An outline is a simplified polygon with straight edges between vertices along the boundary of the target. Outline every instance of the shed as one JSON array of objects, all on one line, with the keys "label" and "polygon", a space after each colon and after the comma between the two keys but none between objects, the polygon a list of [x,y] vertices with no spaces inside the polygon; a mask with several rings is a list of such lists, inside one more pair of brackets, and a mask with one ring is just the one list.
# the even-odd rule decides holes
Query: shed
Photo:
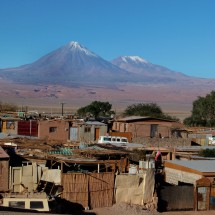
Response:
[{"label": "shed", "polygon": [[196,181],[204,177],[206,177],[212,180],[215,178],[215,160],[173,160],[169,161],[164,161],[164,166],[166,182],[177,185],[181,182],[186,183],[192,184],[195,186]]}]

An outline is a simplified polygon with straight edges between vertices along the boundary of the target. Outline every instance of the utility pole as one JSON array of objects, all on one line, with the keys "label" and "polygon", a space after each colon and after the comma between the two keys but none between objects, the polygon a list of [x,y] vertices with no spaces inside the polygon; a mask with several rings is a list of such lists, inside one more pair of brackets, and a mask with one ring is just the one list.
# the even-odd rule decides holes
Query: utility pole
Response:
[{"label": "utility pole", "polygon": [[62,108],[62,118],[64,114],[64,104],[66,103],[62,102],[61,104]]}]

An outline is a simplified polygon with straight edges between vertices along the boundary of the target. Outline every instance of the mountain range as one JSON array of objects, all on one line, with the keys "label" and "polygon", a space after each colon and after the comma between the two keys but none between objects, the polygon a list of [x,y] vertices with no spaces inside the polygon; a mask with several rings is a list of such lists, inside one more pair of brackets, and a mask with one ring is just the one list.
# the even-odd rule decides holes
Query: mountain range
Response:
[{"label": "mountain range", "polygon": [[169,109],[177,111],[185,110],[189,112],[192,106],[192,102],[199,96],[203,96],[215,89],[215,79],[208,79],[192,77],[179,72],[176,72],[166,67],[154,64],[138,56],[121,56],[109,62],[86,48],[77,42],[73,41],[51,52],[32,63],[13,68],[0,69],[0,101],[13,102],[20,105],[20,103],[28,105],[59,105],[59,101],[63,101],[71,105],[75,106],[85,105],[94,100],[107,101],[111,102],[116,107],[124,107],[130,104],[141,102],[155,102],[169,110]]},{"label": "mountain range", "polygon": [[139,82],[156,83],[161,83],[174,82],[180,80],[188,79],[188,77],[182,73],[176,72],[162,66],[153,64],[138,56],[126,56],[120,57],[110,62],[105,60],[81,45],[77,42],[71,42],[63,46],[42,57],[33,63],[14,68],[2,69],[0,71],[0,77],[3,79],[25,84],[62,84],[67,85],[78,84],[82,85],[91,83],[96,85],[100,84],[109,86],[115,84],[129,82],[135,83]]}]

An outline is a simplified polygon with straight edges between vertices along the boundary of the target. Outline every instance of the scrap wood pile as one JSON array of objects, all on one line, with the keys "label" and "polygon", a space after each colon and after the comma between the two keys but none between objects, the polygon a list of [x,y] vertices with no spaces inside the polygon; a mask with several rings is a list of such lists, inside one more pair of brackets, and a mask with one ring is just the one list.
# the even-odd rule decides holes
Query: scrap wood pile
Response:
[{"label": "scrap wood pile", "polygon": [[1,139],[0,141],[0,145],[4,145],[4,143],[13,143],[17,145],[17,148],[21,149],[25,148],[38,149],[44,150],[54,148],[57,146],[63,146],[64,144],[63,142],[55,141],[54,140],[50,141],[43,140],[39,139],[19,138],[15,138],[11,139],[7,138],[9,139]]}]

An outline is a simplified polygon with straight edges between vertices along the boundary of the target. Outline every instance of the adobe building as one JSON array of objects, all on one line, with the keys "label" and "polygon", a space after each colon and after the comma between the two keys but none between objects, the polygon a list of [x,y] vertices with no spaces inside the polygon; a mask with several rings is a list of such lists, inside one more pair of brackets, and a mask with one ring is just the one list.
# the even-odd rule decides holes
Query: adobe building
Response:
[{"label": "adobe building", "polygon": [[52,120],[44,120],[38,121],[38,138],[41,139],[55,140],[62,141],[67,141],[69,138],[69,122],[64,120],[59,119],[56,119]]},{"label": "adobe building", "polygon": [[123,118],[119,119],[118,119],[113,122],[113,125],[112,129],[113,131],[122,132],[131,132],[134,139],[135,138],[147,138],[147,137],[151,138],[156,137],[160,137],[164,138],[173,136],[172,135],[172,130],[183,127],[184,126],[180,123],[174,121],[150,117],[131,116]]},{"label": "adobe building", "polygon": [[87,121],[87,122],[79,120],[68,120],[56,119],[54,120],[48,120],[38,121],[38,138],[41,139],[55,140],[62,141],[83,142],[93,142],[97,140],[98,140],[99,136],[104,135],[107,133],[107,125],[103,123],[96,121]]}]

